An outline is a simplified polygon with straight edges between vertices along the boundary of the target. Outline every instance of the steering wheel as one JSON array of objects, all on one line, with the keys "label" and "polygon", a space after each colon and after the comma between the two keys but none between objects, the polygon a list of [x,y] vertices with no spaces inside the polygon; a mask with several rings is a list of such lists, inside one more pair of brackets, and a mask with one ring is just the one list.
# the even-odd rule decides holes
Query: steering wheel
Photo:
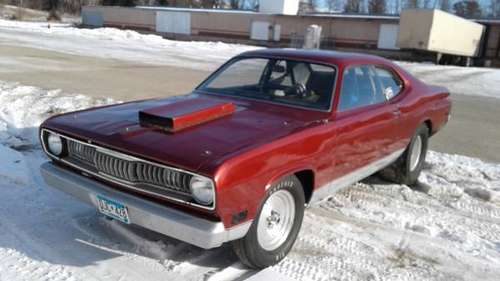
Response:
[{"label": "steering wheel", "polygon": [[309,94],[306,87],[303,83],[295,83],[293,86],[293,91],[294,95],[298,96],[302,98],[304,98],[308,97]]}]

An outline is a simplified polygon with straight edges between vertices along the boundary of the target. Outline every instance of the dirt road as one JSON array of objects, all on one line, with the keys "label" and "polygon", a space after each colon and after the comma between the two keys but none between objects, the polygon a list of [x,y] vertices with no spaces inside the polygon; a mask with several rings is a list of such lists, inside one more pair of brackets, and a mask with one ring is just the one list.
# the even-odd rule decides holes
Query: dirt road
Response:
[{"label": "dirt road", "polygon": [[[175,95],[187,93],[207,76],[208,72],[179,67],[163,66],[156,66],[125,62],[117,60],[71,55],[50,51],[0,44],[0,80],[9,81],[16,81],[26,85],[30,85],[50,89],[60,89],[69,93],[77,93],[97,97],[111,97],[117,100],[130,100],[154,97]],[[431,140],[431,149],[442,152],[478,157],[484,160],[492,162],[500,162],[500,127],[498,123],[500,119],[500,99],[467,96],[453,93],[452,97],[454,104],[452,119],[446,128]]]}]

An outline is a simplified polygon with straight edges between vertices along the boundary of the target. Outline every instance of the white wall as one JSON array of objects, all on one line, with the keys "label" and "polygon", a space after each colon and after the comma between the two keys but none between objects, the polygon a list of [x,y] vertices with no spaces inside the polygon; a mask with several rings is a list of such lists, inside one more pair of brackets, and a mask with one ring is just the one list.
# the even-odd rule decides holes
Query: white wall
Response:
[{"label": "white wall", "polygon": [[397,46],[397,40],[399,32],[399,25],[397,24],[381,24],[380,27],[378,42],[378,48],[380,49],[384,49],[395,50],[399,49]]},{"label": "white wall", "polygon": [[260,0],[259,5],[259,12],[265,13],[276,14],[297,15],[299,7],[299,0]]},{"label": "white wall", "polygon": [[87,26],[102,27],[104,24],[103,16],[101,12],[99,11],[89,11],[84,9],[81,14],[82,16],[82,23]]},{"label": "white wall", "polygon": [[156,13],[156,32],[169,33],[182,34],[191,35],[191,14],[187,12],[162,11]]}]

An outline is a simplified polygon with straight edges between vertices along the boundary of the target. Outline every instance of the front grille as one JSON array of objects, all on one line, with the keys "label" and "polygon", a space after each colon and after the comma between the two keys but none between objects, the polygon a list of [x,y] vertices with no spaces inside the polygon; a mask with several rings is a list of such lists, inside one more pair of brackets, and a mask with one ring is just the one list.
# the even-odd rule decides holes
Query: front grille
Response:
[{"label": "front grille", "polygon": [[94,165],[94,158],[96,150],[96,148],[91,146],[86,145],[79,142],[72,141],[68,141],[68,147],[67,145],[69,155],[85,163],[90,165]]},{"label": "front grille", "polygon": [[140,185],[146,185],[186,195],[190,195],[189,183],[192,177],[192,175],[175,170],[145,162],[125,159],[108,154],[93,146],[67,139],[68,155],[70,159],[75,160],[91,167],[97,172],[131,184]]}]

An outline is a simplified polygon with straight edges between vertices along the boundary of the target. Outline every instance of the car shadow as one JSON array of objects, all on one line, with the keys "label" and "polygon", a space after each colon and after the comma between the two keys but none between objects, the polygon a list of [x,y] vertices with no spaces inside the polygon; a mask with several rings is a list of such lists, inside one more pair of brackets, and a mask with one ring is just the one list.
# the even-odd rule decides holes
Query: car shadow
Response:
[{"label": "car shadow", "polygon": [[[17,260],[27,258],[44,264],[69,266],[81,268],[98,265],[103,266],[109,261],[120,260],[120,267],[133,268],[139,272],[161,274],[165,273],[165,278],[176,276],[183,280],[206,280],[210,277],[230,267],[238,269],[238,273],[227,280],[244,280],[258,272],[246,268],[239,262],[230,245],[225,244],[218,248],[206,250],[140,227],[125,224],[105,217],[94,210],[88,209],[82,212],[79,210],[87,207],[75,201],[72,209],[78,209],[78,214],[68,220],[63,216],[55,216],[48,220],[41,213],[38,219],[34,213],[32,220],[40,220],[39,224],[22,224],[0,221],[0,227],[9,229],[9,234],[0,235],[0,254],[2,247],[18,254]],[[60,212],[73,212],[64,208],[60,208]],[[71,202],[70,198],[63,198],[67,202]],[[111,266],[117,262],[110,262],[107,266]]]},{"label": "car shadow", "polygon": [[[360,181],[361,182],[369,185],[373,184],[384,185],[399,185],[399,183],[397,183],[392,180],[386,176],[383,175],[379,172],[376,173]],[[415,191],[425,193],[427,194],[431,188],[428,184],[425,183],[418,180],[415,184],[407,186],[411,189]],[[430,169],[430,168],[427,163],[425,163],[423,169],[423,170]]]}]

